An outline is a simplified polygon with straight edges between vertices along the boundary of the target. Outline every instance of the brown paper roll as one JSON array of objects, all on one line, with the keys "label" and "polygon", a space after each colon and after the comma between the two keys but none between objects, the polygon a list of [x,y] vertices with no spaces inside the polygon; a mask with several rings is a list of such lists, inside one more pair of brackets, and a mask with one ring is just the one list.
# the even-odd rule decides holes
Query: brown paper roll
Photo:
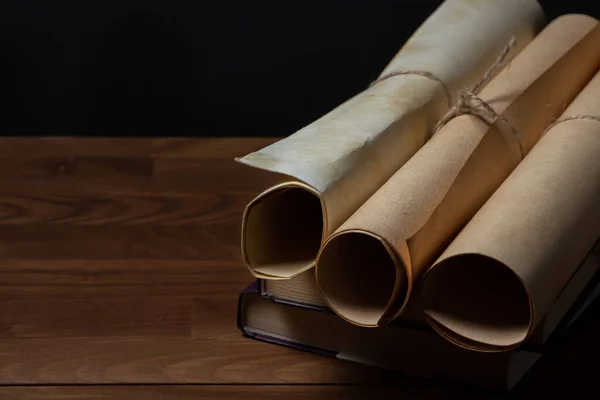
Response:
[{"label": "brown paper roll", "polygon": [[[424,144],[437,122],[448,111],[448,98],[444,86],[434,79],[412,74],[404,74],[385,79],[355,96],[327,114],[287,138],[238,159],[240,163],[272,172],[292,181],[269,189],[248,204],[242,223],[242,251],[244,260],[255,277],[266,279],[288,279],[312,268],[322,239],[330,235]],[[519,52],[538,33],[544,19],[540,6],[535,0],[447,0],[432,14],[406,43],[380,76],[406,71],[426,71],[440,80],[453,92],[475,84],[514,34],[519,44],[511,56]]]},{"label": "brown paper roll", "polygon": [[[317,261],[317,280],[325,299],[333,310],[351,322],[366,326],[375,326],[389,322],[400,314],[407,302],[414,284],[470,219],[521,161],[523,152],[530,150],[552,119],[559,116],[600,67],[600,27],[595,19],[581,15],[568,15],[555,20],[520,54],[481,91],[480,95],[500,116],[492,127],[470,115],[460,116],[450,121],[349,219],[325,243]],[[358,282],[365,282],[374,287],[360,290]]]},{"label": "brown paper roll", "polygon": [[[463,347],[484,351],[500,351],[514,348],[526,340],[600,236],[600,120],[576,119],[557,124],[547,132],[526,158],[475,216],[426,274],[424,292],[432,295],[426,301],[426,314],[431,325],[446,338]],[[599,73],[566,110],[561,119],[579,115],[600,115],[600,75]]]},{"label": "brown paper roll", "polygon": [[247,265],[253,267],[252,271],[263,278],[265,274],[274,277],[290,277],[298,275],[297,271],[305,270],[307,265],[311,265],[324,239],[323,227],[325,223],[325,216],[320,212],[325,208],[318,192],[307,184],[295,181],[289,181],[275,185],[262,193],[245,208],[242,227],[242,256]]}]

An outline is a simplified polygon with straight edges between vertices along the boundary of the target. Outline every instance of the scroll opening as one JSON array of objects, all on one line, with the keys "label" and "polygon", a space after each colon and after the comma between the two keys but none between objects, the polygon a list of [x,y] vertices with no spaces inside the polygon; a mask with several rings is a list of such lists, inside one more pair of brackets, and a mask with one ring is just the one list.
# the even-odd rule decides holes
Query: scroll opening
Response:
[{"label": "scroll opening", "polygon": [[290,278],[313,266],[322,241],[324,225],[323,220],[323,212],[320,198],[315,194],[301,187],[287,186],[281,186],[267,193],[249,205],[245,213],[243,241],[245,259],[250,268],[258,274],[282,278]]},{"label": "scroll opening", "polygon": [[442,261],[427,273],[426,290],[429,294],[425,301],[425,314],[431,326],[447,339],[463,347],[483,351],[502,351],[515,348],[527,338],[533,318],[533,311],[529,294],[519,277],[504,264],[492,258],[478,254],[461,254]]},{"label": "scroll opening", "polygon": [[357,325],[372,327],[379,325],[393,299],[397,284],[405,285],[407,280],[403,269],[398,271],[392,254],[384,242],[369,234],[358,232],[350,231],[339,234],[330,239],[322,249],[317,262],[317,282],[324,298],[332,310],[345,319]]}]

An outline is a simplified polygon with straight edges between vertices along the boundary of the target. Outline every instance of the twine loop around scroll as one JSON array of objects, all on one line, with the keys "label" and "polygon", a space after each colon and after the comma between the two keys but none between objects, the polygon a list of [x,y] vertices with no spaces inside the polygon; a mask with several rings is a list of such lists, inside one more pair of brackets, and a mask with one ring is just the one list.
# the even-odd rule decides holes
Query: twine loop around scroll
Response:
[{"label": "twine loop around scroll", "polygon": [[405,75],[413,75],[425,77],[440,84],[444,91],[448,100],[450,109],[437,124],[432,133],[427,139],[428,140],[452,119],[462,115],[472,115],[490,126],[491,126],[497,121],[507,124],[515,140],[519,146],[521,157],[524,158],[525,154],[524,146],[520,136],[512,124],[505,118],[499,119],[499,114],[486,102],[476,95],[481,89],[481,88],[488,84],[500,69],[504,67],[508,57],[511,52],[515,47],[517,43],[515,36],[512,36],[508,43],[492,65],[488,68],[483,77],[476,85],[469,89],[459,91],[454,97],[448,85],[436,76],[428,71],[416,70],[395,71],[384,75],[371,83],[369,88],[385,80],[396,76]]},{"label": "twine loop around scroll", "polygon": [[380,77],[369,85],[369,88],[383,81],[393,77],[405,75],[414,75],[424,77],[428,79],[432,80],[440,84],[444,91],[448,101],[449,107],[452,107],[453,101],[451,92],[447,84],[433,74],[427,71],[419,70],[405,70],[401,71],[397,71],[391,72]]},{"label": "twine loop around scroll", "polygon": [[469,89],[462,90],[458,93],[454,104],[444,117],[437,124],[433,132],[434,135],[451,120],[462,115],[471,115],[477,118],[491,127],[497,120],[507,125],[519,147],[521,158],[525,158],[525,149],[520,136],[512,124],[505,118],[499,118],[499,114],[485,101],[476,94],[492,80],[498,71],[503,68],[511,51],[514,49],[517,43],[516,39],[513,35],[510,40],[496,60],[488,69],[481,80],[476,85]]}]

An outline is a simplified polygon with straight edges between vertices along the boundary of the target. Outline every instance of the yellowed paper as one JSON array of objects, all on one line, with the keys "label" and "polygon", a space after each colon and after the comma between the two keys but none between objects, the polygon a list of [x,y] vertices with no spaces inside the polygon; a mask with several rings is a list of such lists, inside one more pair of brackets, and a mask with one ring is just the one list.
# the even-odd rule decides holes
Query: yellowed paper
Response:
[{"label": "yellowed paper", "polygon": [[[414,75],[400,75],[380,82],[349,100],[318,120],[283,140],[236,160],[246,165],[274,172],[291,181],[269,189],[249,204],[243,216],[242,252],[245,262],[256,277],[267,279],[288,279],[312,267],[322,241],[336,229],[424,144],[436,123],[448,109],[448,99],[441,84],[432,79]],[[518,45],[512,55],[517,54],[538,32],[543,22],[543,14],[536,0],[446,0],[412,36],[381,74],[411,70],[428,71],[444,82],[452,92],[475,84],[508,42],[512,35],[516,36]],[[304,223],[296,225],[301,219]]]},{"label": "yellowed paper", "polygon": [[[526,158],[482,208],[448,248],[427,274],[425,291],[432,296],[426,303],[426,314],[433,327],[451,341],[464,347],[484,351],[499,351],[512,349],[525,341],[552,304],[600,235],[600,121],[581,119],[560,123],[549,130]],[[579,115],[600,115],[600,73],[593,80],[568,108],[561,118]]]},{"label": "yellowed paper", "polygon": [[386,323],[397,317],[406,305],[414,284],[433,263],[453,238],[509,175],[535,143],[553,118],[558,117],[592,77],[600,66],[600,27],[595,19],[581,15],[568,15],[555,20],[481,91],[480,95],[500,116],[492,128],[472,115],[462,115],[450,121],[343,225],[324,245],[317,261],[317,282],[327,302],[334,311],[351,322],[366,326],[375,326]]}]

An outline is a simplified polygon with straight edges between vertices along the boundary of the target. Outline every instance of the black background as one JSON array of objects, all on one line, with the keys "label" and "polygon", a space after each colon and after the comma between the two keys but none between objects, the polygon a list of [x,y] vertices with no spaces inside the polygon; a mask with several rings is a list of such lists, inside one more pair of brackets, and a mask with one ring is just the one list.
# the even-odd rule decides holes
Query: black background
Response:
[{"label": "black background", "polygon": [[[3,0],[0,4],[0,72],[3,101],[0,130],[3,135],[200,136],[286,136],[317,118],[367,86],[378,74],[409,36],[442,1],[436,0],[258,0],[254,1],[98,0],[67,0],[57,1]],[[541,1],[549,19],[570,11],[600,16],[595,1]]]}]

